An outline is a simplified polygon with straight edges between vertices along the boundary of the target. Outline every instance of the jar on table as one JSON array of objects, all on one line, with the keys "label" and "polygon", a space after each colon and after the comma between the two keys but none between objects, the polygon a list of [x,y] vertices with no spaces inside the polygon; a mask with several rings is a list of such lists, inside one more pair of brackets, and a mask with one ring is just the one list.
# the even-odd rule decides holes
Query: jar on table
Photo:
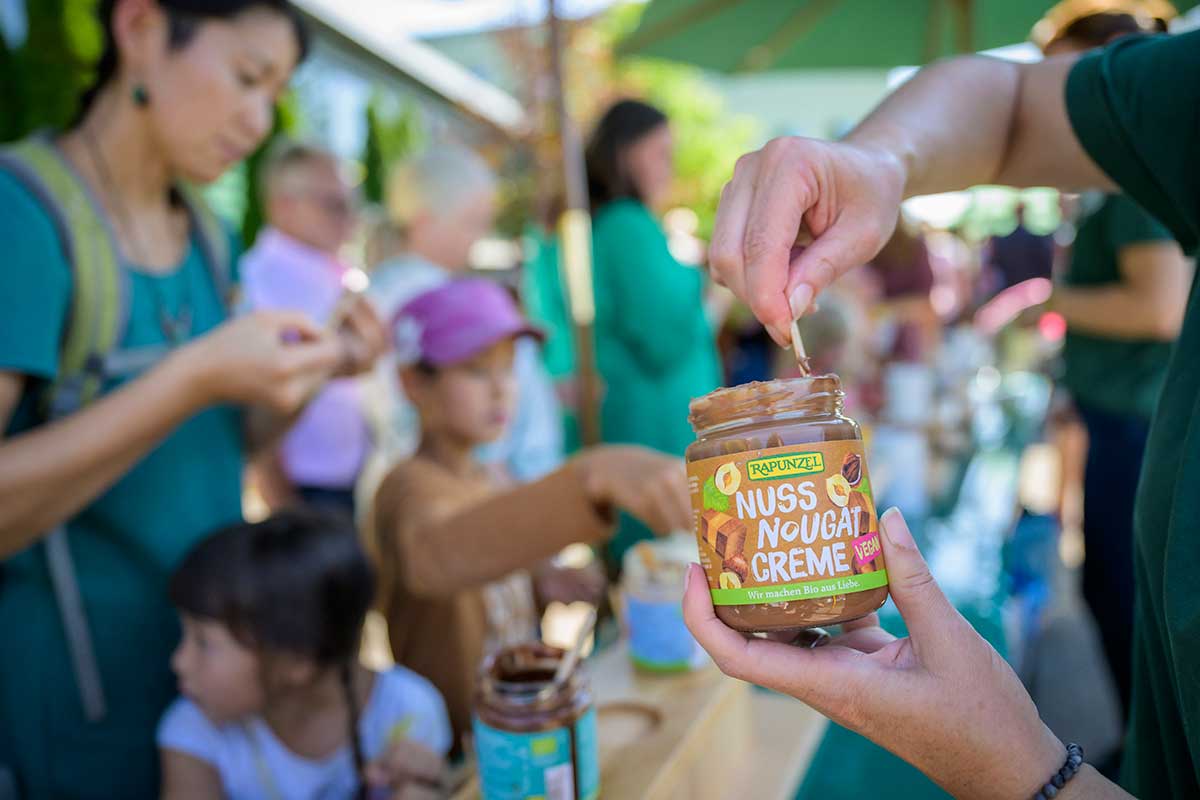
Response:
[{"label": "jar on table", "polygon": [[621,584],[622,616],[629,638],[629,652],[635,667],[645,672],[670,673],[689,671],[706,663],[707,656],[686,627],[682,614],[683,578],[689,563],[696,560],[696,548],[692,537],[685,532],[660,540],[640,542],[625,552],[623,559]]},{"label": "jar on table", "polygon": [[706,572],[717,616],[727,625],[742,632],[773,632],[844,623],[869,614],[884,604],[889,590],[861,434],[857,423],[842,414],[844,394],[836,374],[754,383],[718,390],[691,402],[689,418],[698,438],[685,452],[701,563]]},{"label": "jar on table", "polygon": [[565,651],[537,642],[530,642],[503,649],[486,658],[480,673],[473,724],[481,793],[485,800],[591,800],[599,795],[599,771],[596,713],[587,677],[578,666],[561,684],[554,684],[554,674]]}]

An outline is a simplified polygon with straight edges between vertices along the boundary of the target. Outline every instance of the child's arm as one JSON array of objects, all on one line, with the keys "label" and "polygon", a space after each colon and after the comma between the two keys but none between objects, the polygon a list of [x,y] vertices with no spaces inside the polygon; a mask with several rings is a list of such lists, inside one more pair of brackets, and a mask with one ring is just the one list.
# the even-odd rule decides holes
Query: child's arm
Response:
[{"label": "child's arm", "polygon": [[453,496],[440,495],[420,478],[385,481],[376,499],[375,531],[381,558],[392,561],[396,579],[410,593],[432,597],[447,596],[494,581],[514,571],[531,566],[574,541],[593,542],[606,538],[612,519],[585,494],[575,464],[569,464],[543,479],[496,494],[463,509]]},{"label": "child's arm", "polygon": [[661,533],[691,526],[691,513],[682,461],[647,449],[631,446],[609,446],[590,449],[545,478],[487,498],[464,509],[450,492],[441,492],[419,468],[405,471],[403,467],[386,480],[376,499],[375,534],[381,557],[391,560],[397,579],[410,593],[427,596],[447,596],[498,579],[518,569],[530,568],[573,542],[597,543],[610,536],[615,508],[627,510]]},{"label": "child's arm", "polygon": [[162,770],[162,781],[161,800],[220,800],[225,797],[219,774],[211,764],[193,756],[167,748],[160,748],[160,762]]}]

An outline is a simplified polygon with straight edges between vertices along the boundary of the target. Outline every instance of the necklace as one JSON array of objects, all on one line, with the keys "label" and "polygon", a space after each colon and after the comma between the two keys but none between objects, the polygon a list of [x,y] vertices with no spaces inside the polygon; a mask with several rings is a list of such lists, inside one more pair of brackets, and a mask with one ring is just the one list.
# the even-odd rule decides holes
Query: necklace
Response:
[{"label": "necklace", "polygon": [[[115,185],[106,161],[95,139],[86,131],[81,131],[81,137],[86,143],[90,159],[100,181],[103,194],[111,204],[127,237],[132,257],[142,265],[148,265],[147,252],[140,241],[136,226]],[[161,276],[148,276],[147,282],[155,306],[160,328],[169,345],[176,346],[187,340],[192,330],[193,318],[187,275],[180,275],[183,294],[177,314],[171,314],[160,286]]]}]

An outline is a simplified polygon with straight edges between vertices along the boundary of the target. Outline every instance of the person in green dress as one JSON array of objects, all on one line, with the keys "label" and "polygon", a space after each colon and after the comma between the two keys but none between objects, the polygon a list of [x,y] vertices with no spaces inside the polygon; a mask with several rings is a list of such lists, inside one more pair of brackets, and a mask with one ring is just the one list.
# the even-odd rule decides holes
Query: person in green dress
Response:
[{"label": "person in green dress", "polygon": [[[704,310],[704,274],[700,269],[680,263],[670,252],[668,241],[654,214],[667,200],[673,180],[673,141],[667,117],[660,110],[639,101],[623,100],[613,105],[600,119],[585,149],[592,216],[596,315],[595,330],[597,368],[602,384],[600,433],[604,442],[641,444],[679,457],[695,438],[687,418],[689,401],[714,389],[722,382],[714,332]],[[609,550],[611,563],[618,564],[624,551],[639,540],[652,537],[650,531],[630,517],[623,517]]]},{"label": "person in green dress", "polygon": [[[381,327],[364,304],[354,306],[340,336],[318,328],[297,313],[265,312],[229,321],[197,223],[181,202],[179,183],[209,183],[252,151],[271,130],[275,102],[307,49],[300,15],[284,0],[106,0],[98,5],[105,41],[94,88],[85,95],[77,124],[51,138],[54,156],[74,175],[77,200],[89,204],[110,229],[112,241],[126,282],[128,319],[119,347],[130,352],[162,351],[167,354],[139,374],[104,374],[100,396],[73,413],[48,422],[40,400],[60,368],[60,343],[70,322],[75,278],[52,212],[16,174],[0,168],[0,234],[6,245],[0,288],[0,618],[4,625],[4,656],[0,660],[0,796],[14,789],[21,798],[156,798],[159,788],[154,732],[160,715],[176,692],[168,661],[180,633],[165,591],[171,571],[204,533],[240,519],[241,474],[245,452],[274,438],[329,376],[360,371],[384,345]],[[98,705],[79,684],[48,564],[48,531],[64,532],[92,651],[87,661],[103,695]]]},{"label": "person in green dress", "polygon": [[[1200,798],[1200,552],[1195,528],[1200,515],[1200,385],[1200,295],[1193,281],[1186,314],[1152,422],[1135,505],[1133,563],[1136,588],[1132,706],[1120,788],[1085,763],[1064,785],[1061,771],[1076,760],[1046,726],[1012,668],[976,633],[940,591],[898,510],[888,510],[880,520],[892,596],[909,632],[899,640],[882,630],[874,616],[848,624],[823,647],[803,648],[764,639],[747,639],[716,619],[703,573],[694,565],[688,574],[683,613],[693,633],[726,673],[790,694],[915,765],[957,798]],[[1126,37],[1099,51],[1022,64],[979,56],[952,59],[924,68],[838,143],[786,136],[741,159],[723,194],[709,255],[718,278],[746,301],[781,345],[794,317],[808,312],[818,292],[843,273],[870,260],[892,233],[902,198],[986,184],[1035,185],[1124,191],[1168,228],[1186,253],[1193,254],[1200,240],[1200,175],[1195,136],[1200,127],[1200,30],[1172,36]],[[803,231],[815,239],[798,255],[792,246]]]},{"label": "person in green dress", "polygon": [[[1062,315],[1068,326],[1063,352],[1063,386],[1069,391],[1089,437],[1084,479],[1083,528],[1086,555],[1082,570],[1082,594],[1095,620],[1124,715],[1128,717],[1132,679],[1133,565],[1133,506],[1150,422],[1165,376],[1171,348],[1181,326],[1193,267],[1167,228],[1126,195],[1093,192],[1081,197],[1083,208],[1067,269],[1046,306]],[[1048,57],[1087,51],[1120,37],[1165,28],[1166,20],[1137,18],[1121,0],[1107,3],[1092,3],[1093,13],[1067,17],[1049,14],[1034,27],[1033,39]]]}]

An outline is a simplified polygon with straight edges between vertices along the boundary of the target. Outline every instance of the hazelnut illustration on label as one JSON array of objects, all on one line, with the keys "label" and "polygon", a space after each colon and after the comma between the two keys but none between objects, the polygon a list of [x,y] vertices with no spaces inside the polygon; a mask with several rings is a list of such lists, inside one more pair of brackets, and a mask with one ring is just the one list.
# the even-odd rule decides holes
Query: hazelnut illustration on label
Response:
[{"label": "hazelnut illustration on label", "polygon": [[876,514],[860,440],[841,440],[763,449],[693,461],[687,466],[696,508],[695,523],[701,558],[716,605],[744,605],[849,594],[885,586],[887,581]]}]

